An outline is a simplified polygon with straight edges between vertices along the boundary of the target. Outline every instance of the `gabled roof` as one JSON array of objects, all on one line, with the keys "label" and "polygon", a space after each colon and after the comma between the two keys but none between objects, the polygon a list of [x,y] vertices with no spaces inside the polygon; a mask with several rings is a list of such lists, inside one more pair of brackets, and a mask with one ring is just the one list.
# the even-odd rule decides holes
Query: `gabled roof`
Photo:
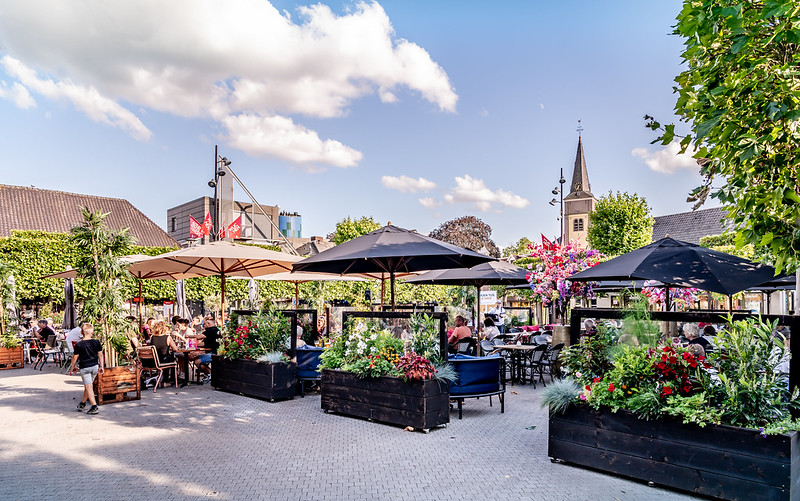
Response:
[{"label": "gabled roof", "polygon": [[721,234],[732,225],[727,219],[725,211],[719,207],[654,217],[654,223],[652,240],[656,241],[669,235],[672,239],[698,244],[701,237]]},{"label": "gabled roof", "polygon": [[574,167],[572,180],[569,193],[564,199],[583,198],[593,198],[591,191],[582,143],[580,135],[579,139]]},{"label": "gabled roof", "polygon": [[126,226],[136,238],[136,244],[144,246],[177,247],[178,243],[163,230],[129,202],[123,199],[101,197],[28,187],[0,185],[0,237],[11,236],[11,230],[38,231],[57,233],[68,233],[72,227],[82,223],[81,207],[86,207],[93,211],[100,211],[110,213],[106,220],[110,229],[117,231]]},{"label": "gabled roof", "polygon": [[304,256],[312,256],[320,253],[335,246],[333,242],[327,240],[317,239],[313,239],[308,242],[300,246],[296,249],[299,255]]}]

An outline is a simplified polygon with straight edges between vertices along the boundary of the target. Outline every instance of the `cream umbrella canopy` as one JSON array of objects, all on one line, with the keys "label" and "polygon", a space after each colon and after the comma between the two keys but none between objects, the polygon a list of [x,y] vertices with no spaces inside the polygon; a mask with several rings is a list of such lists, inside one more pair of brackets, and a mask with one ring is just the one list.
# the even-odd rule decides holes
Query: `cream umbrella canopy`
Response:
[{"label": "cream umbrella canopy", "polygon": [[243,245],[225,241],[217,241],[212,243],[185,248],[159,255],[149,259],[132,263],[128,271],[136,276],[152,274],[152,278],[165,278],[178,279],[221,276],[221,299],[223,315],[224,316],[226,277],[232,276],[253,278],[278,272],[291,271],[292,264],[303,259],[289,254],[265,249],[255,246]]},{"label": "cream umbrella canopy", "polygon": [[258,277],[254,280],[277,281],[282,281],[295,284],[295,304],[299,306],[299,284],[309,282],[313,282],[318,281],[322,282],[327,281],[366,281],[373,278],[371,275],[355,276],[344,276],[336,274],[305,272],[281,272],[277,273]]}]

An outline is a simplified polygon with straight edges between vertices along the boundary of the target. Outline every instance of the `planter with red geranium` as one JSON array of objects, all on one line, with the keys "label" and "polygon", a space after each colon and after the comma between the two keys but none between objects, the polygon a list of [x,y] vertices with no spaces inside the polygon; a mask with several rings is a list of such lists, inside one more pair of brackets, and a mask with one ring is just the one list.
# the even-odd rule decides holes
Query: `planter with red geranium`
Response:
[{"label": "planter with red geranium", "polygon": [[[787,370],[780,363],[790,354],[780,335],[771,335],[780,319],[784,323],[789,317],[775,318],[771,325],[760,318],[717,317],[713,323],[725,324],[714,340],[717,348],[706,356],[696,348],[660,343],[657,331],[632,333],[626,318],[621,331],[611,324],[599,324],[598,333],[562,353],[568,377],[544,390],[541,401],[550,408],[548,453],[553,459],[715,498],[759,500],[800,499],[800,420],[793,419],[789,410],[798,408],[798,396],[788,392]],[[697,314],[686,314],[682,320],[698,321]],[[597,310],[583,310],[595,318],[603,318]]]},{"label": "planter with red geranium", "polygon": [[[321,407],[326,412],[332,412],[426,431],[449,422],[449,380],[455,376],[451,367],[440,359],[442,334],[444,330],[444,314],[418,315],[405,312],[354,312],[344,322],[345,328],[341,335],[333,339],[321,358]],[[388,330],[386,320],[395,325],[393,330]]]},{"label": "planter with red geranium", "polygon": [[297,366],[290,358],[296,348],[296,338],[290,335],[292,323],[286,314],[276,311],[268,311],[255,315],[231,315],[227,331],[223,334],[220,344],[219,354],[212,356],[211,386],[218,390],[231,392],[272,401],[292,398],[296,395],[297,377]]}]

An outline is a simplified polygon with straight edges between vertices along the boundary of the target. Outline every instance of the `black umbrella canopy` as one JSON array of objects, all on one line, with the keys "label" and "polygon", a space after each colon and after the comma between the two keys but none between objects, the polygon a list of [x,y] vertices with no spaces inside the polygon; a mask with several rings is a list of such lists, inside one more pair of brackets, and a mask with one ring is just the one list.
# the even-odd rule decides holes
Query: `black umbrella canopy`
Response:
[{"label": "black umbrella canopy", "polygon": [[763,283],[774,277],[775,273],[772,267],[755,263],[746,259],[693,244],[666,237],[655,242],[570,276],[569,281],[628,280],[633,279],[656,280],[667,286],[692,287],[697,289],[731,295]]},{"label": "black umbrella canopy", "polygon": [[404,280],[404,283],[473,286],[477,287],[477,305],[478,317],[480,317],[480,288],[485,285],[512,285],[527,284],[528,270],[503,261],[491,261],[469,268],[434,270],[412,278]]},{"label": "black umbrella canopy", "polygon": [[392,305],[394,309],[394,276],[398,273],[407,273],[428,270],[471,267],[489,261],[494,261],[494,258],[389,224],[365,235],[343,243],[304,260],[293,264],[293,271],[300,271],[345,274],[370,273],[382,272],[390,274],[392,290]]},{"label": "black umbrella canopy", "polygon": [[491,261],[469,268],[450,269],[430,271],[421,275],[404,280],[405,283],[450,285],[472,286],[481,287],[485,285],[511,285],[528,284],[527,278],[528,270],[503,261]]}]

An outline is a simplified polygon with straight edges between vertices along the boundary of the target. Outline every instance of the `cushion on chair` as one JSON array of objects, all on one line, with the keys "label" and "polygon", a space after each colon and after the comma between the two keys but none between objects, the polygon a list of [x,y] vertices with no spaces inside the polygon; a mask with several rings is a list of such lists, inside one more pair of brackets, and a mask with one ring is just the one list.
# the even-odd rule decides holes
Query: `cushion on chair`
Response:
[{"label": "cushion on chair", "polygon": [[297,379],[317,379],[321,376],[318,370],[320,356],[325,348],[306,346],[297,347],[296,357],[297,365]]},{"label": "cushion on chair", "polygon": [[502,390],[501,373],[504,358],[498,355],[479,357],[460,354],[449,357],[448,361],[456,371],[458,378],[456,382],[450,384],[450,396],[461,396],[482,394],[496,392]]}]

